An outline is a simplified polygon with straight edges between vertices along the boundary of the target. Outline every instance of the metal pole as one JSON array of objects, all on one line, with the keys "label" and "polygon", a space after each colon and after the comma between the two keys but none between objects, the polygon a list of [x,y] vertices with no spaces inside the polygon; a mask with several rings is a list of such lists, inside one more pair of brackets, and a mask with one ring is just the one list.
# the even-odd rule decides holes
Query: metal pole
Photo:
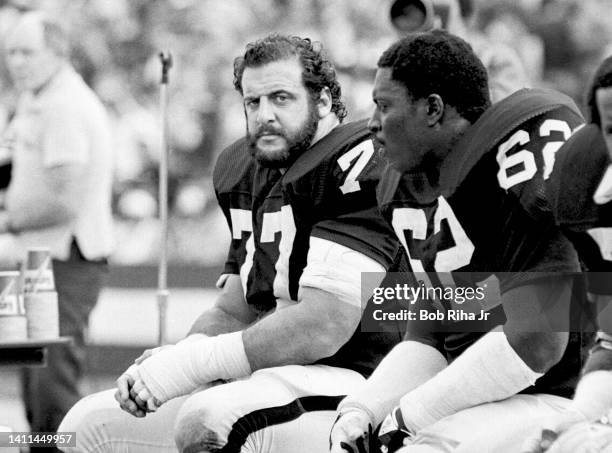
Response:
[{"label": "metal pole", "polygon": [[167,112],[168,98],[167,91],[169,70],[172,65],[172,55],[168,52],[160,52],[159,56],[162,69],[162,73],[160,83],[160,115],[162,124],[161,145],[161,153],[159,171],[159,214],[161,230],[161,244],[159,261],[157,301],[158,309],[158,344],[163,345],[167,343],[166,321],[168,300],[169,293],[167,285],[167,274],[168,260],[167,256],[168,248],[168,163],[169,157]]}]

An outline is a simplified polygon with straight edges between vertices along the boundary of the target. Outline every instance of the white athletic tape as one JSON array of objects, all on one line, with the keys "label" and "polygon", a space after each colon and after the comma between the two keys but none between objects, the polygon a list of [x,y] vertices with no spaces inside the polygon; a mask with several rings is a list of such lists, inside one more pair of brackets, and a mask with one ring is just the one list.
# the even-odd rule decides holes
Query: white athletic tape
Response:
[{"label": "white athletic tape", "polygon": [[405,396],[399,402],[406,425],[410,431],[415,432],[461,410],[485,403],[505,399],[534,384],[542,374],[532,370],[515,351],[509,343],[504,332],[496,330],[486,334],[468,348],[451,364],[427,382]]},{"label": "white athletic tape", "polygon": [[193,341],[183,342],[158,352],[147,359],[139,365],[138,371],[144,384],[157,399],[162,403],[176,397],[190,393],[202,385],[218,379],[230,379],[242,377],[251,374],[251,369],[244,348],[241,331],[211,337],[203,337]]}]

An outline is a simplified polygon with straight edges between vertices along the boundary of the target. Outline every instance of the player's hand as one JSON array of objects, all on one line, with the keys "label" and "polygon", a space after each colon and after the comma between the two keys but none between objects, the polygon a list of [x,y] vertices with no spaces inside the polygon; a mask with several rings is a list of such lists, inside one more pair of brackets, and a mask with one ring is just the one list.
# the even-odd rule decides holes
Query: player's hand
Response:
[{"label": "player's hand", "polygon": [[370,418],[364,411],[357,409],[351,409],[339,415],[333,426],[330,435],[330,449],[331,453],[377,453],[372,449],[371,451],[369,445],[372,440],[372,427]]},{"label": "player's hand", "polygon": [[404,422],[401,410],[402,409],[398,406],[390,412],[380,426],[378,433],[378,441],[381,446],[381,451],[392,453],[404,446],[406,440],[410,439],[413,435],[413,433],[409,431]]},{"label": "player's hand", "polygon": [[134,384],[130,391],[130,396],[133,401],[135,401],[138,406],[145,409],[148,412],[154,412],[162,405],[161,401],[154,397],[150,391],[139,377],[136,377]]},{"label": "player's hand", "polygon": [[137,372],[137,365],[133,364],[116,380],[116,385],[117,389],[114,396],[121,409],[136,417],[140,418],[146,416],[146,406],[139,406],[132,398],[130,394],[136,380]]},{"label": "player's hand", "polygon": [[525,440],[520,453],[541,453],[548,452],[551,445],[555,442],[559,435],[574,425],[585,422],[585,416],[577,411],[570,410],[566,410],[551,419],[546,421],[532,436]]}]

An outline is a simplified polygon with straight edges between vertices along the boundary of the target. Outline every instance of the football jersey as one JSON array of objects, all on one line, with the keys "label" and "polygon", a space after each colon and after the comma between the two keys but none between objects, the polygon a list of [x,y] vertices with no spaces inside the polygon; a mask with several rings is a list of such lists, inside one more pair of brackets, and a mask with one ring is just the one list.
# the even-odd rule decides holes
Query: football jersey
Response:
[{"label": "football jersey", "polygon": [[[222,152],[215,167],[214,176],[215,191],[232,233],[232,240],[224,273],[240,274],[247,304],[262,315],[275,309],[278,305],[295,303],[298,298],[299,280],[306,265],[310,236],[335,242],[359,252],[377,261],[386,269],[392,269],[393,264],[401,254],[397,240],[379,212],[376,200],[376,190],[383,165],[364,121],[338,126],[308,149],[285,171],[262,166],[252,157],[245,139],[238,140]],[[366,374],[370,373],[378,362],[394,344],[401,340],[403,327],[399,324],[396,332],[362,333],[359,327],[351,339],[336,355],[320,362],[332,365],[347,367]]]},{"label": "football jersey", "polygon": [[566,144],[559,151],[553,173],[547,183],[548,193],[556,220],[574,244],[589,274],[589,291],[598,294],[612,294],[612,280],[605,274],[612,271],[612,199],[606,200],[605,196],[596,202],[593,198],[600,192],[612,192],[612,167],[604,139],[598,126],[590,124],[576,132]]},{"label": "football jersey", "polygon": [[[431,286],[438,287],[475,285],[496,276],[500,294],[560,272],[575,272],[579,270],[577,258],[572,246],[555,225],[547,202],[544,181],[550,177],[556,152],[582,122],[582,118],[572,99],[558,93],[542,90],[521,90],[491,107],[466,133],[442,164],[439,172],[440,190],[433,190],[424,175],[399,173],[389,167],[379,189],[379,201],[382,211],[408,253],[411,266]],[[486,331],[506,321],[500,297],[488,297],[476,303],[490,316],[487,320],[474,322],[446,319],[439,324],[409,327],[408,337],[437,346],[451,361]],[[572,346],[568,347],[564,359],[536,384],[536,390],[564,394],[571,394],[570,378],[575,379],[581,366],[582,340],[580,334],[572,334]],[[441,306],[448,311],[451,307],[446,303]]]},{"label": "football jersey", "polygon": [[[612,270],[612,199],[608,198],[612,190],[612,167],[607,148],[600,129],[597,125],[589,124],[574,134],[558,153],[557,162],[547,186],[556,220],[576,248],[587,272],[588,288],[589,292],[599,295],[612,295],[612,282],[610,277]],[[612,355],[609,345],[612,321],[609,317],[610,307],[603,306],[591,303],[592,310],[601,310],[598,320],[602,331],[598,336],[598,341],[591,351],[588,362],[585,366],[584,373],[600,369],[611,369]]]}]

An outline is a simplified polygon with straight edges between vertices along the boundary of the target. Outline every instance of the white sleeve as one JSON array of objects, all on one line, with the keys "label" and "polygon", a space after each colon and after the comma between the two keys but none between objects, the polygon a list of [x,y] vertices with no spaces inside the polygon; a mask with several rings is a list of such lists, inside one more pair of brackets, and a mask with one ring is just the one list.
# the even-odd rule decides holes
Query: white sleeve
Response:
[{"label": "white sleeve", "polygon": [[310,246],[307,258],[307,264],[300,279],[300,287],[312,287],[332,293],[344,302],[357,306],[361,306],[361,274],[365,272],[372,273],[385,273],[385,268],[375,260],[361,253],[347,247],[331,241],[311,236],[310,241]]},{"label": "white sleeve", "polygon": [[400,405],[405,424],[411,432],[415,432],[461,410],[481,404],[505,399],[534,384],[543,374],[532,370],[515,351],[508,341],[505,333],[499,327],[484,335],[468,348],[448,366],[426,382],[401,398]]}]

